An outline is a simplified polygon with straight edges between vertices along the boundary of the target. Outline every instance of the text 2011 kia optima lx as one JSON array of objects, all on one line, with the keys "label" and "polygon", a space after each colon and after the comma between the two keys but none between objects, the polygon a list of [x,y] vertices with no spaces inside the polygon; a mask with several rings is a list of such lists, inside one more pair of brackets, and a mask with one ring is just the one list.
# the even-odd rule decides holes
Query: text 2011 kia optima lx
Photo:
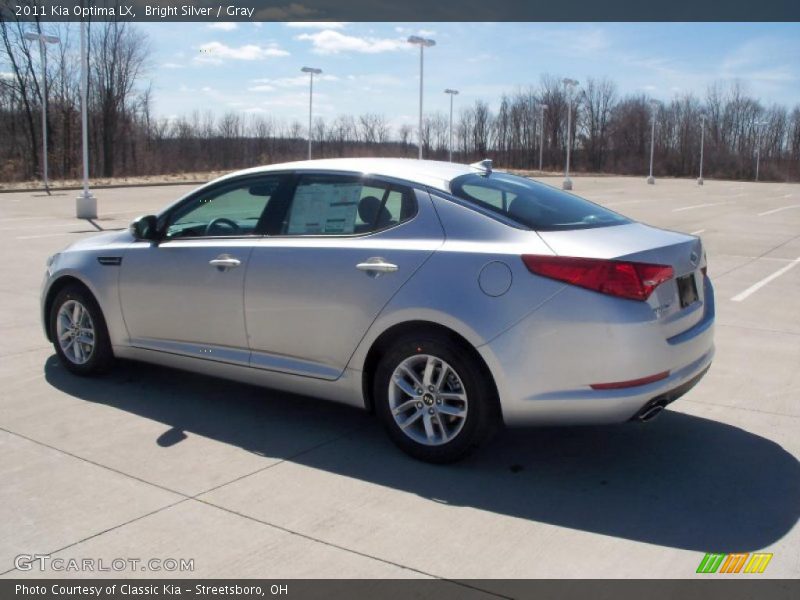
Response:
[{"label": "text 2011 kia optima lx", "polygon": [[473,166],[401,159],[335,159],[282,164],[236,172],[195,190],[158,215],[139,218],[128,231],[103,234],[82,240],[50,258],[42,293],[42,310],[46,331],[63,365],[77,375],[93,374],[109,366],[114,357],[141,360],[325,398],[376,410],[394,442],[413,456],[438,463],[457,459],[482,442],[498,424],[598,424],[650,418],[693,386],[707,370],[713,358],[714,297],[700,238],[640,224],[581,198],[519,176],[493,171],[488,160]]}]

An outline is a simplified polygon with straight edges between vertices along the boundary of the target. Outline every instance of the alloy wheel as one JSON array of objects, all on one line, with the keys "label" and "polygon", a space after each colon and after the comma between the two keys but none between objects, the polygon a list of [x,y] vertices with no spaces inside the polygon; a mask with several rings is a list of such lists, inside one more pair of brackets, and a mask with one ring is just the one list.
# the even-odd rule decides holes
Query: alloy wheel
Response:
[{"label": "alloy wheel", "polygon": [[428,446],[436,446],[444,444],[455,438],[461,431],[466,421],[468,406],[467,394],[460,376],[447,362],[435,356],[426,354],[418,354],[404,359],[395,369],[390,380],[388,393],[389,407],[395,422],[403,433],[416,442]]},{"label": "alloy wheel", "polygon": [[59,345],[66,358],[74,364],[81,365],[86,363],[91,357],[94,351],[95,343],[95,331],[93,321],[86,307],[76,300],[66,300],[59,310],[56,322],[56,333]]}]

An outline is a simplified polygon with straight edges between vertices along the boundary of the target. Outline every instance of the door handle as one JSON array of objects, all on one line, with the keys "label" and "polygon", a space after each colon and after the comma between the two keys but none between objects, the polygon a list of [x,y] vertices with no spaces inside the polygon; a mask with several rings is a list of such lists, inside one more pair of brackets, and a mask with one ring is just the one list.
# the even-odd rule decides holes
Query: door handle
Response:
[{"label": "door handle", "polygon": [[241,265],[241,261],[236,258],[226,254],[222,254],[216,258],[209,261],[209,265],[216,267],[221,271],[231,268],[237,267]]},{"label": "door handle", "polygon": [[382,257],[371,257],[364,262],[357,264],[356,267],[358,270],[366,272],[369,275],[376,277],[381,274],[395,272],[398,270],[398,266],[394,264],[386,262]]}]

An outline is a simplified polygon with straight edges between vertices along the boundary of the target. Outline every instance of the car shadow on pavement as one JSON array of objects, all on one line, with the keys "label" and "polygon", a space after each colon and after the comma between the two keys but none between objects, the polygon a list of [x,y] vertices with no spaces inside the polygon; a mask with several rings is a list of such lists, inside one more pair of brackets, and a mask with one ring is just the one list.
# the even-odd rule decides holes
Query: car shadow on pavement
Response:
[{"label": "car shadow on pavement", "polygon": [[[800,515],[800,463],[777,443],[733,426],[669,410],[652,423],[597,427],[531,428],[502,431],[494,441],[466,460],[450,466],[432,466],[406,457],[385,437],[377,420],[358,410],[319,400],[132,362],[120,362],[105,378],[83,379],[68,374],[52,355],[45,364],[45,377],[52,386],[74,397],[119,409],[166,425],[165,432],[156,439],[141,441],[166,447],[183,442],[187,433],[202,436],[252,452],[410,493],[444,504],[472,507],[493,513],[658,545],[700,551],[743,552],[767,547],[791,530]],[[299,442],[292,450],[285,448],[287,436]],[[319,449],[320,437],[332,441]]]}]

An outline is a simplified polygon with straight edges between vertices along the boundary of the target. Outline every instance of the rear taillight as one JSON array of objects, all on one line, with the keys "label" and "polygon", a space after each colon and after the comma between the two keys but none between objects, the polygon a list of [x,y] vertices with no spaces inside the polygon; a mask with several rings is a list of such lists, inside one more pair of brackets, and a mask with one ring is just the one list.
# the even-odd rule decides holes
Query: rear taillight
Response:
[{"label": "rear taillight", "polygon": [[598,292],[628,299],[644,301],[648,298],[658,285],[672,278],[674,274],[672,266],[624,261],[557,256],[523,255],[522,260],[532,273],[578,286]]}]

